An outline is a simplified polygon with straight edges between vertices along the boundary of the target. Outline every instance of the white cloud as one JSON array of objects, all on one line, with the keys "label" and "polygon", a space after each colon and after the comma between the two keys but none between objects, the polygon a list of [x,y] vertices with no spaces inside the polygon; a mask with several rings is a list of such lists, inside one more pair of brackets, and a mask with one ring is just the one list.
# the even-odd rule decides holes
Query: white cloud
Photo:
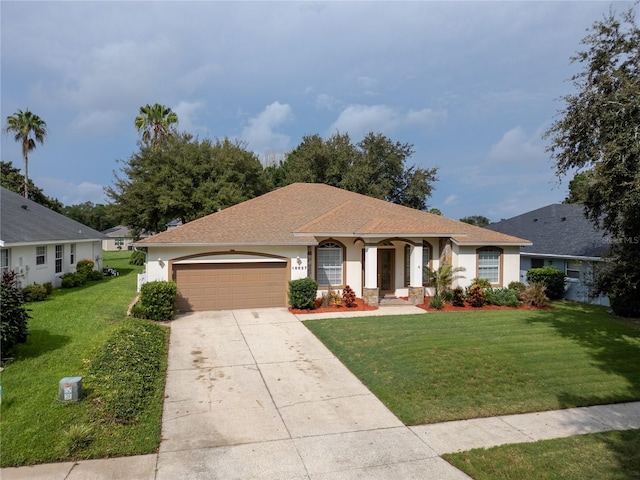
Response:
[{"label": "white cloud", "polygon": [[198,117],[198,112],[205,106],[204,102],[192,102],[182,101],[177,105],[171,109],[177,114],[179,123],[178,124],[178,131],[185,131],[194,134],[198,132],[206,133],[206,127],[196,125],[195,121]]},{"label": "white cloud", "polygon": [[317,109],[335,110],[341,106],[342,102],[336,98],[330,95],[326,94],[317,95],[315,104]]},{"label": "white cloud", "polygon": [[248,121],[249,125],[242,130],[241,138],[248,143],[248,147],[254,152],[259,153],[269,151],[287,151],[290,147],[290,137],[284,134],[276,132],[277,128],[291,121],[294,117],[292,107],[287,104],[282,104],[277,101],[267,105],[263,111]]},{"label": "white cloud", "polygon": [[446,111],[428,109],[403,111],[384,105],[350,105],[343,110],[330,128],[331,133],[337,131],[349,133],[352,137],[357,138],[361,137],[372,131],[387,134],[406,127],[420,127],[430,131],[437,125],[444,122],[447,117]]},{"label": "white cloud", "polygon": [[74,133],[81,134],[87,134],[99,136],[109,134],[113,132],[120,127],[125,120],[121,112],[110,110],[96,110],[91,112],[85,112],[78,114],[71,124],[71,128]]},{"label": "white cloud", "polygon": [[513,166],[533,168],[539,167],[546,156],[544,147],[540,140],[539,131],[532,135],[527,135],[523,128],[518,126],[504,133],[500,141],[492,146],[487,156],[488,165],[496,165]]},{"label": "white cloud", "polygon": [[458,195],[454,194],[450,194],[452,195],[447,196],[443,203],[444,203],[445,206],[450,206],[455,205],[458,203],[459,199]]},{"label": "white cloud", "polygon": [[74,183],[55,178],[47,177],[39,177],[33,182],[42,189],[45,195],[58,199],[65,205],[74,205],[90,201],[95,204],[100,203],[108,203],[104,191],[104,186],[88,182]]}]

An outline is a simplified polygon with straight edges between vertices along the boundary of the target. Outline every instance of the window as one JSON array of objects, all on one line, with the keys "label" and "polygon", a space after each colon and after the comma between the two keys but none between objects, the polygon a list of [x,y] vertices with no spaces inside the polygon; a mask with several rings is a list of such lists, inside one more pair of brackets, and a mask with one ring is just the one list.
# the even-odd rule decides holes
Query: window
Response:
[{"label": "window", "polygon": [[37,246],[36,249],[36,265],[38,266],[42,265],[46,265],[47,261],[46,254],[46,246]]},{"label": "window", "polygon": [[120,238],[116,238],[114,242],[116,247],[120,247],[124,246],[125,243],[124,238],[118,237]]},{"label": "window", "polygon": [[4,249],[0,250],[0,261],[1,273],[9,272],[10,268],[10,261],[9,250],[7,249]]},{"label": "window", "polygon": [[485,279],[489,280],[491,284],[497,285],[501,284],[501,250],[496,248],[485,248],[477,250],[477,277],[481,279]]},{"label": "window", "polygon": [[63,269],[63,245],[55,245],[55,273],[61,273]]},{"label": "window", "polygon": [[344,250],[342,246],[336,242],[332,241],[328,241],[319,245],[317,251],[317,281],[320,286],[339,286],[343,284],[343,266]]},{"label": "window", "polygon": [[70,244],[70,265],[74,265],[76,262],[76,244]]},{"label": "window", "polygon": [[580,262],[576,261],[567,261],[566,264],[566,276],[570,278],[577,279],[581,278],[580,277],[580,269],[581,265]]},{"label": "window", "polygon": [[[429,286],[429,278],[428,273],[425,272],[425,269],[429,270],[431,267],[431,245],[427,242],[423,242],[422,265],[422,276],[423,286]],[[407,244],[404,249],[405,259],[404,271],[405,279],[405,286],[410,286],[410,259],[411,247]]]},{"label": "window", "polygon": [[531,261],[531,268],[540,268],[544,267],[544,259],[538,258],[532,258]]}]

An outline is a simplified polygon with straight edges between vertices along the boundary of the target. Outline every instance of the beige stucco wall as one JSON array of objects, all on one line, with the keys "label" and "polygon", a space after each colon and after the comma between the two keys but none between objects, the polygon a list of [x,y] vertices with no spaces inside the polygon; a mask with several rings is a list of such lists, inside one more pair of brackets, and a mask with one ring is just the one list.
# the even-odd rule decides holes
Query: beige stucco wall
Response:
[{"label": "beige stucco wall", "polygon": [[[453,286],[467,287],[471,284],[471,280],[477,276],[477,259],[476,252],[479,247],[475,246],[461,246],[453,244],[453,263],[454,267],[464,267],[466,271],[459,273],[465,277],[460,279]],[[520,275],[520,247],[500,246],[503,251],[502,262],[502,286],[506,286],[513,281],[519,281]]]}]

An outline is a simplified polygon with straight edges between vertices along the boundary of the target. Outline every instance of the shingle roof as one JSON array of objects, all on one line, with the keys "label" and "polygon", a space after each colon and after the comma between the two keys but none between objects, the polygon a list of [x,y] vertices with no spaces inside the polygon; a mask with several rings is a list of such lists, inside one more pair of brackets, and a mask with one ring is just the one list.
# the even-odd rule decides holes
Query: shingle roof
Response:
[{"label": "shingle roof", "polygon": [[115,226],[108,229],[101,231],[106,236],[112,238],[131,238],[132,235],[128,227],[124,226]]},{"label": "shingle roof", "polygon": [[529,242],[524,240],[417,210],[323,184],[295,183],[178,227],[137,242],[141,246],[169,244],[196,245],[264,245],[317,244],[316,236],[378,237],[383,236],[440,236],[453,237],[455,241],[466,244],[487,243],[522,245]]},{"label": "shingle roof", "polygon": [[593,224],[585,218],[582,206],[573,204],[553,204],[512,218],[491,224],[487,228],[495,231],[518,236],[522,236],[531,240],[534,245],[523,247],[522,253],[549,255],[557,255],[575,257],[602,257],[608,250],[608,245],[601,231],[595,228]]},{"label": "shingle roof", "polygon": [[103,234],[63,215],[53,211],[5,188],[1,188],[0,205],[0,240],[4,245],[41,242],[64,241],[100,240],[106,237]]}]

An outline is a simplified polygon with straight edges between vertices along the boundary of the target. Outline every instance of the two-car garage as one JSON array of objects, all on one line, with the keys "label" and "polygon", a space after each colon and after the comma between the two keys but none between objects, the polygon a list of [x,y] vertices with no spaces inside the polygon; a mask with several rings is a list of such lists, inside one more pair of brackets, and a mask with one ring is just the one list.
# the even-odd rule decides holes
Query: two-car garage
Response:
[{"label": "two-car garage", "polygon": [[287,263],[283,261],[267,261],[263,262],[194,263],[173,263],[173,278],[176,282],[178,287],[178,310],[183,311],[200,311],[268,307],[278,307],[286,305],[287,275]]}]

